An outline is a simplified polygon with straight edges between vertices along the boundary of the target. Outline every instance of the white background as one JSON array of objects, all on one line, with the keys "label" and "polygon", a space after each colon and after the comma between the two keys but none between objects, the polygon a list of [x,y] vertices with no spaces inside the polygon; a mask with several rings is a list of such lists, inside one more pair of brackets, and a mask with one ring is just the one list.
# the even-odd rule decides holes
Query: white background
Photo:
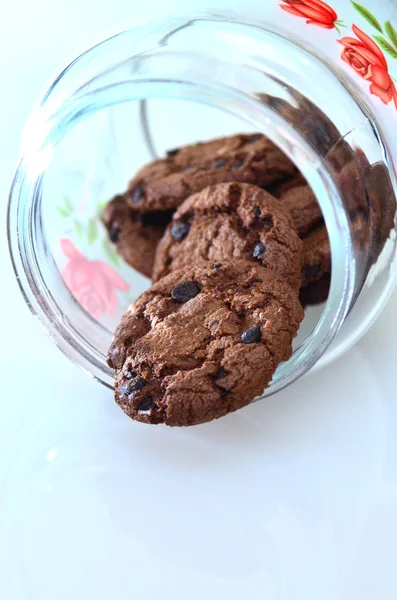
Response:
[{"label": "white background", "polygon": [[[397,593],[397,408],[396,403],[397,293],[369,333],[343,358],[321,372],[309,376],[281,394],[220,421],[189,430],[153,428],[129,422],[113,402],[111,392],[94,383],[57,351],[23,303],[11,270],[5,238],[5,216],[7,196],[17,158],[20,133],[31,104],[61,62],[92,41],[134,22],[136,15],[157,14],[160,2],[127,0],[38,0],[3,2],[0,23],[0,186],[2,199],[0,253],[1,292],[0,545],[0,599],[100,599],[209,598],[285,600],[394,599]],[[255,14],[261,2],[218,2],[211,5]],[[166,10],[204,8],[207,2],[167,2]]]}]

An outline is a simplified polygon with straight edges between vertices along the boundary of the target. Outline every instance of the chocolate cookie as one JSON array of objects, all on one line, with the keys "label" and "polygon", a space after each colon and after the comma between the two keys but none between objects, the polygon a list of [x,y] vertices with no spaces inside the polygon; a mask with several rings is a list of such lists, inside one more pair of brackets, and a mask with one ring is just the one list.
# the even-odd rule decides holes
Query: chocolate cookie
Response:
[{"label": "chocolate cookie", "polygon": [[305,237],[313,229],[324,222],[322,212],[317,200],[309,185],[291,187],[279,196],[285,207],[287,207],[291,214],[298,232],[301,238]]},{"label": "chocolate cookie", "polygon": [[161,280],[145,293],[126,311],[116,332],[108,356],[108,363],[115,371],[115,400],[131,418],[148,423],[184,426],[202,423],[222,416],[248,404],[268,385],[279,362],[287,360],[292,352],[292,341],[304,316],[297,295],[286,282],[272,271],[250,261],[236,260],[222,265],[202,264],[176,271]]},{"label": "chocolate cookie", "polygon": [[[303,242],[303,253],[302,286],[321,279],[324,274],[329,272],[331,267],[331,251],[327,232],[320,206],[310,186],[299,181],[299,177],[290,178],[299,184],[291,186],[291,181],[283,184],[276,191],[281,202],[290,211],[296,228]],[[310,295],[315,296],[317,292],[313,289]],[[319,290],[322,289],[319,283]],[[319,291],[317,296],[321,296]]]},{"label": "chocolate cookie", "polygon": [[242,258],[255,261],[275,271],[281,276],[295,289],[299,289],[302,263],[302,243],[296,231],[290,214],[279,201],[257,186],[239,183],[225,183],[209,187],[185,200],[175,213],[157,249],[153,272],[153,281],[159,280],[170,272],[195,263],[210,261],[214,263],[226,261],[235,258]]},{"label": "chocolate cookie", "polygon": [[331,267],[331,250],[327,230],[325,225],[321,225],[320,227],[310,232],[303,240],[303,257],[302,280],[302,287],[313,281],[319,280],[324,274],[330,271]]},{"label": "chocolate cookie", "polygon": [[175,209],[189,196],[200,191],[209,185],[232,181],[250,183],[263,187],[279,180],[296,171],[295,165],[274,144],[261,134],[237,135],[188,146],[170,151],[166,158],[157,160],[143,167],[132,180],[129,185],[127,199],[133,209],[143,211]]},{"label": "chocolate cookie", "polygon": [[115,244],[118,252],[127,263],[146,276],[151,278],[156,248],[172,215],[172,211],[163,211],[144,213],[134,211],[126,204],[124,196],[116,196],[105,208],[102,218],[108,232],[110,240]]},{"label": "chocolate cookie", "polygon": [[303,176],[298,170],[295,173],[272,185],[265,188],[272,195],[279,198],[285,193],[291,189],[300,186],[306,186],[307,182]]},{"label": "chocolate cookie", "polygon": [[308,284],[300,289],[299,298],[303,308],[310,305],[316,305],[324,302],[327,300],[329,292],[331,275],[330,272],[324,274],[321,278]]}]

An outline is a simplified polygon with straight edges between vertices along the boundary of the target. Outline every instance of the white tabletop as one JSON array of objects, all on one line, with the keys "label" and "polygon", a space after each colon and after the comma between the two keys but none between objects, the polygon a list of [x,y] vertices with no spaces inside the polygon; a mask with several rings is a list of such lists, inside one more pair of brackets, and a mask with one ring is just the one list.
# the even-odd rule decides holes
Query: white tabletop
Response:
[{"label": "white tabletop", "polygon": [[[286,391],[217,422],[186,430],[150,427],[130,422],[113,402],[112,393],[91,380],[59,353],[23,303],[11,269],[4,235],[6,198],[16,160],[20,132],[31,103],[59,63],[82,45],[133,21],[134,15],[142,12],[139,2],[120,0],[105,1],[17,0],[6,8],[0,23],[0,69],[2,88],[0,99],[0,183],[3,201],[0,248],[2,325],[0,366],[2,377],[2,416],[0,420],[0,598],[7,600],[153,599],[218,598],[259,600],[392,600],[397,595],[397,412],[395,375],[397,348],[396,292],[371,331],[342,359],[318,373],[309,375]],[[145,11],[154,13],[158,2],[146,0]],[[227,2],[228,7],[241,10],[242,1]],[[186,10],[207,4],[185,1]],[[248,12],[260,3],[244,2]],[[182,2],[168,2],[168,10]]]}]

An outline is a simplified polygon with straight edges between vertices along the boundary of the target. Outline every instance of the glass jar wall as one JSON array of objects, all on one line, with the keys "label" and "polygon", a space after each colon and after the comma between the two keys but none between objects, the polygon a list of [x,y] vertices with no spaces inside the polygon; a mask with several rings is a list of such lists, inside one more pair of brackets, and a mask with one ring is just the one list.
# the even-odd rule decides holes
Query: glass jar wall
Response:
[{"label": "glass jar wall", "polygon": [[[394,216],[396,206],[393,161],[394,150],[382,121],[362,90],[351,83],[351,78],[316,49],[305,47],[283,32],[280,23],[269,25],[251,24],[225,18],[203,17],[175,18],[138,26],[113,37],[83,53],[61,73],[32,112],[23,137],[20,162],[11,192],[9,212],[9,241],[15,270],[26,300],[48,330],[55,342],[69,357],[106,385],[112,386],[112,374],[105,361],[113,330],[124,310],[150,282],[121,261],[108,241],[100,217],[104,203],[117,193],[123,191],[134,172],[154,156],[181,144],[244,131],[261,131],[278,145],[299,168],[316,194],[326,222],[332,252],[332,279],[326,305],[308,309],[291,359],[279,367],[265,396],[290,384],[314,365],[320,366],[342,354],[366,330],[379,313],[396,281]],[[76,278],[66,286],[65,270],[72,267]]]}]

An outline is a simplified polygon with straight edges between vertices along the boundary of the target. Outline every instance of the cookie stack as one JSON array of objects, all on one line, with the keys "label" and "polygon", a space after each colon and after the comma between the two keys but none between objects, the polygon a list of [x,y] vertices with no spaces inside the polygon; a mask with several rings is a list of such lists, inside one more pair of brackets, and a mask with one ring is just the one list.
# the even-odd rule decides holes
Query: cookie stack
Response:
[{"label": "cookie stack", "polygon": [[183,426],[201,423],[217,418],[248,404],[267,387],[280,361],[288,360],[303,314],[298,293],[309,303],[317,292],[309,286],[324,286],[330,270],[329,244],[320,209],[311,191],[290,160],[262,134],[229,137],[170,151],[165,158],[143,167],[130,183],[126,192],[110,201],[103,216],[110,238],[123,258],[132,266],[153,280],[153,285],[126,311],[116,332],[108,355],[108,362],[115,372],[115,399],[131,418],[144,422]]}]

